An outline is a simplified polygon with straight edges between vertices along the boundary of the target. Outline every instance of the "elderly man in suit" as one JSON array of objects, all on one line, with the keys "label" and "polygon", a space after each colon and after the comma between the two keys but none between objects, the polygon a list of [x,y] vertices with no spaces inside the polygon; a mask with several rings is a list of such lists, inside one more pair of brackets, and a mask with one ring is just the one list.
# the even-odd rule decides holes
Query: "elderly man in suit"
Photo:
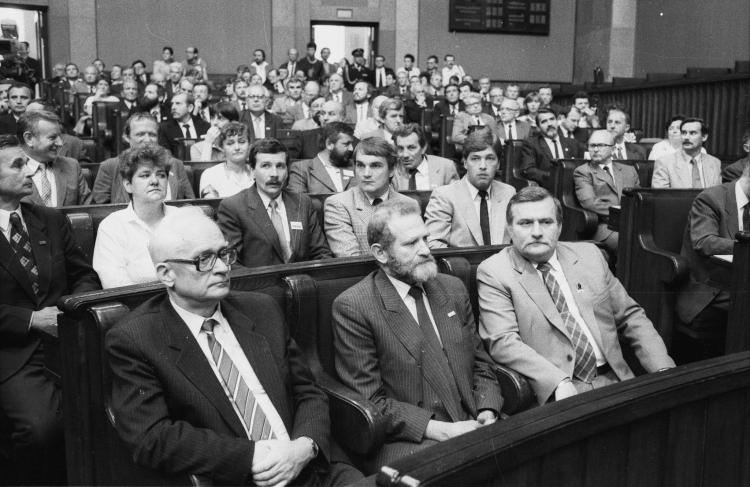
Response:
[{"label": "elderly man in suit", "polygon": [[591,162],[578,166],[574,172],[574,181],[576,195],[582,207],[596,213],[599,218],[599,223],[593,239],[604,244],[610,253],[617,253],[619,233],[608,228],[609,206],[619,206],[623,188],[640,188],[639,179],[635,168],[631,166],[614,162],[612,157],[614,149],[615,138],[611,131],[597,130],[590,137],[588,147],[591,157]]},{"label": "elderly man in suit", "polygon": [[626,111],[618,109],[613,109],[608,112],[606,123],[606,130],[613,134],[615,144],[613,149],[612,158],[616,160],[647,160],[647,155],[646,150],[642,147],[636,144],[624,142],[624,136],[630,129],[630,116]]},{"label": "elderly man in suit", "polygon": [[344,79],[340,74],[334,73],[329,78],[329,93],[327,96],[327,100],[331,101],[335,101],[345,106],[354,104],[354,99],[352,93],[344,89]]},{"label": "elderly man in suit", "polygon": [[381,466],[435,444],[492,423],[497,419],[503,403],[500,389],[478,335],[467,290],[456,277],[438,274],[435,260],[426,244],[428,232],[419,214],[419,208],[414,200],[389,200],[376,210],[368,226],[368,242],[380,268],[338,297],[333,304],[333,323],[336,370],[343,383],[370,400],[383,413],[386,435],[384,447],[365,463],[368,473],[378,471]]},{"label": "elderly man in suit", "polygon": [[380,138],[392,145],[395,145],[394,134],[402,127],[405,113],[404,110],[404,104],[401,100],[389,98],[383,101],[379,108],[379,116],[382,123],[381,127],[364,135],[363,139],[375,137]]},{"label": "elderly man in suit", "polygon": [[[94,183],[93,192],[93,199],[95,204],[122,203],[127,203],[131,201],[130,194],[124,189],[122,176],[119,172],[119,157],[113,157],[102,162]],[[150,113],[141,112],[133,115],[127,120],[124,127],[123,140],[132,148],[157,143],[158,139],[159,127],[154,117]],[[171,167],[168,176],[166,201],[195,198],[192,186],[186,174],[183,162],[172,157],[168,163]]]},{"label": "elderly man in suit", "polygon": [[439,187],[447,185],[459,179],[454,162],[448,159],[431,155],[426,155],[427,143],[424,133],[420,126],[416,124],[405,124],[395,134],[397,152],[399,159],[398,166],[391,183],[395,190],[433,190]]},{"label": "elderly man in suit", "polygon": [[738,180],[709,188],[700,193],[693,203],[683,239],[681,255],[687,258],[690,265],[690,281],[678,291],[676,302],[676,312],[681,321],[696,332],[713,332],[720,335],[724,333],[728,316],[729,294],[710,284],[710,257],[714,255],[724,255],[733,253],[735,234],[739,231],[750,232],[750,166],[745,166],[742,175]]},{"label": "elderly man in suit", "polygon": [[[500,111],[502,103],[504,99],[502,87],[497,86],[493,86],[485,96],[489,98],[489,102],[483,102],[483,112],[493,117],[493,118],[497,123],[500,118]],[[487,98],[483,98],[484,101]]]},{"label": "elderly man in suit", "polygon": [[159,144],[170,151],[176,157],[178,154],[178,147],[182,142],[178,140],[182,138],[191,139],[197,139],[204,135],[211,127],[210,123],[192,115],[194,108],[194,99],[191,94],[179,93],[172,98],[171,106],[172,120],[160,124],[159,135]]},{"label": "elderly man in suit", "polygon": [[391,98],[393,97],[400,96],[404,100],[411,96],[411,92],[408,75],[405,71],[399,71],[395,76],[397,81],[380,92]]},{"label": "elderly man in suit", "polygon": [[509,367],[527,377],[541,405],[552,399],[557,400],[634,377],[633,373],[624,360],[620,339],[629,345],[646,371],[650,373],[673,367],[674,362],[667,353],[664,343],[643,311],[609,270],[600,250],[592,244],[558,242],[562,224],[562,208],[560,202],[541,187],[527,187],[512,197],[507,208],[507,223],[513,244],[480,264],[477,273],[480,312],[479,332],[491,357],[498,363]]},{"label": "elderly man in suit", "polygon": [[298,161],[291,168],[289,177],[288,190],[293,192],[314,194],[325,193],[339,193],[349,189],[357,184],[351,157],[353,152],[353,129],[347,124],[340,122],[328,122],[322,129],[319,143],[320,151],[313,159]]},{"label": "elderly man in suit", "polygon": [[509,98],[504,98],[500,106],[500,118],[497,122],[498,132],[498,136],[503,140],[524,140],[528,139],[531,132],[531,128],[529,123],[525,121],[520,121],[516,120],[520,107],[517,100]]},{"label": "elderly man in suit", "polygon": [[537,126],[540,132],[523,141],[521,170],[524,178],[534,181],[543,186],[548,182],[550,174],[551,161],[555,159],[566,159],[582,157],[580,145],[576,142],[569,139],[560,138],[557,128],[557,119],[555,113],[548,109],[540,109],[537,114]]},{"label": "elderly man in suit", "polygon": [[400,200],[411,200],[407,197],[388,187],[395,171],[397,162],[397,153],[393,146],[381,138],[369,138],[361,141],[354,150],[355,175],[359,185],[325,199],[324,211],[325,231],[330,248],[336,257],[346,257],[367,254],[370,248],[367,238],[367,226],[376,206],[389,199]]},{"label": "elderly man in suit", "polygon": [[286,149],[277,139],[261,139],[252,144],[249,156],[249,163],[252,168],[255,181],[254,185],[222,201],[218,211],[218,223],[230,246],[237,250],[239,263],[247,268],[329,258],[334,257],[329,249],[314,207],[308,196],[283,189],[288,176],[288,154]]},{"label": "elderly man in suit", "polygon": [[485,245],[497,245],[509,242],[504,219],[506,206],[515,189],[511,186],[494,179],[499,162],[501,151],[500,141],[485,129],[471,134],[466,139],[463,162],[467,172],[463,179],[433,190],[425,214],[425,219],[429,230],[428,245],[432,248],[455,247],[469,247]]},{"label": "elderly man in suit", "polygon": [[459,112],[465,111],[465,106],[463,101],[459,99],[459,91],[458,86],[454,85],[445,86],[445,99],[435,104],[431,124],[433,132],[440,132],[442,121],[449,116],[455,117]]},{"label": "elderly man in suit", "polygon": [[63,144],[61,137],[61,123],[57,115],[44,111],[27,112],[18,120],[18,133],[22,140],[22,147],[28,158],[27,164],[33,173],[32,179],[33,183],[31,194],[25,197],[24,201],[49,207],[87,205],[92,203],[92,194],[84,178],[78,161],[70,158],[58,156]]},{"label": "elderly man in suit", "polygon": [[251,136],[253,140],[264,138],[275,138],[278,130],[283,129],[283,121],[278,115],[266,110],[266,98],[265,89],[260,85],[252,85],[247,89],[248,110],[241,113],[240,122],[245,123],[250,129]]},{"label": "elderly man in suit", "polygon": [[688,118],[681,123],[682,142],[682,150],[663,156],[656,160],[651,184],[652,188],[707,188],[721,184],[721,161],[713,156],[700,152],[709,135],[709,128],[704,120],[696,118]]},{"label": "elderly man in suit", "polygon": [[230,294],[229,270],[238,253],[231,248],[216,224],[197,209],[187,207],[166,216],[152,238],[149,250],[159,279],[167,290],[143,304],[106,333],[105,347],[113,373],[112,406],[118,432],[140,467],[156,471],[159,476],[198,475],[215,484],[253,485],[313,485],[332,480],[343,483],[355,481],[362,476],[352,468],[336,463],[329,435],[329,415],[326,397],[317,385],[289,331],[279,306],[268,296],[252,293]]},{"label": "elderly man in suit", "polygon": [[9,485],[61,485],[66,483],[63,423],[62,419],[60,389],[44,373],[44,357],[40,334],[42,330],[56,328],[59,311],[55,304],[61,296],[100,289],[98,278],[77,244],[68,220],[57,210],[20,201],[32,194],[34,173],[27,162],[28,158],[15,135],[2,135],[0,139],[0,229],[3,235],[0,239],[0,411],[11,433],[9,449],[11,460],[9,470],[2,473],[3,481]]},{"label": "elderly man in suit", "polygon": [[492,116],[482,112],[482,98],[480,94],[475,92],[471,92],[464,97],[465,112],[461,112],[454,116],[453,130],[450,142],[458,146],[462,146],[468,134],[472,131],[480,128],[487,127],[492,134],[497,134],[497,129],[496,122]]}]

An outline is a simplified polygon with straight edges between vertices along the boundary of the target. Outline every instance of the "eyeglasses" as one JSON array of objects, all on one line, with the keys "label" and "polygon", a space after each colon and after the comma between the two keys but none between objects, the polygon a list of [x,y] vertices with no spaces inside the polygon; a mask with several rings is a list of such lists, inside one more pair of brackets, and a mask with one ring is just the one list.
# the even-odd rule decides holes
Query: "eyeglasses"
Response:
[{"label": "eyeglasses", "polygon": [[206,272],[212,270],[215,266],[217,259],[221,259],[225,265],[229,266],[235,263],[237,259],[237,250],[233,248],[225,248],[217,253],[215,252],[207,252],[202,254],[195,259],[191,260],[181,259],[168,259],[163,262],[167,262],[187,264],[193,264],[198,272]]},{"label": "eyeglasses", "polygon": [[607,147],[612,147],[615,145],[611,144],[588,144],[588,148],[594,150],[599,149],[603,149]]},{"label": "eyeglasses", "polygon": [[519,110],[517,109],[513,109],[505,107],[501,107],[499,111],[504,112],[511,112]]},{"label": "eyeglasses", "polygon": [[245,98],[252,99],[261,99],[265,98],[265,95],[247,95],[247,97]]}]

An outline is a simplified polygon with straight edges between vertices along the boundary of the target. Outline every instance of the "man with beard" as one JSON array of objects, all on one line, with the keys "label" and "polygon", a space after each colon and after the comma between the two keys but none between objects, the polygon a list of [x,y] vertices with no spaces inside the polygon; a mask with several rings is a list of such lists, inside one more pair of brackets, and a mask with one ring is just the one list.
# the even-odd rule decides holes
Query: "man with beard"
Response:
[{"label": "man with beard", "polygon": [[267,72],[269,64],[265,59],[266,55],[264,50],[260,49],[256,49],[253,56],[254,60],[250,67],[255,68],[255,72],[261,77],[263,83],[265,83],[267,79]]},{"label": "man with beard", "polygon": [[313,194],[326,193],[339,193],[355,186],[354,169],[351,159],[353,148],[353,129],[347,124],[340,122],[331,122],[322,127],[319,144],[320,151],[313,159],[298,161],[292,166],[289,178],[288,190],[296,192]]},{"label": "man with beard", "polygon": [[144,89],[143,95],[138,100],[138,105],[136,113],[145,112],[149,113],[155,117],[157,124],[171,120],[171,111],[168,106],[164,103],[166,92],[164,88],[159,85],[154,83],[149,83]]},{"label": "man with beard", "polygon": [[556,114],[550,109],[539,109],[537,116],[537,126],[540,132],[523,141],[521,170],[524,178],[534,181],[544,187],[549,179],[552,159],[564,159],[581,158],[580,147],[576,141],[559,137]]},{"label": "man with beard", "polygon": [[398,155],[398,166],[392,181],[393,188],[399,191],[406,190],[431,190],[448,184],[459,179],[454,162],[448,159],[432,155],[426,155],[427,145],[423,130],[416,124],[406,124],[399,129],[395,135],[396,146]]},{"label": "man with beard", "polygon": [[379,109],[379,115],[382,122],[382,127],[363,136],[363,139],[372,138],[372,137],[384,139],[390,144],[395,146],[394,134],[402,127],[404,116],[404,106],[403,102],[397,99],[387,99],[381,105]]},{"label": "man with beard", "polygon": [[428,231],[420,216],[419,206],[411,199],[384,202],[375,210],[366,230],[370,251],[381,267],[340,295],[333,303],[333,323],[336,371],[343,383],[374,403],[383,414],[386,436],[383,448],[364,463],[367,475],[398,459],[494,422],[498,419],[503,403],[503,398],[488,356],[477,333],[469,295],[463,283],[455,277],[438,273],[437,266],[427,244]]},{"label": "man with beard", "polygon": [[270,138],[257,141],[250,148],[249,163],[252,168],[255,181],[254,185],[222,201],[218,211],[218,223],[230,247],[237,251],[239,263],[246,267],[254,267],[332,258],[332,254],[328,247],[312,201],[307,195],[295,193],[291,188],[283,190],[288,174],[288,154],[286,149],[278,140]]},{"label": "man with beard", "polygon": [[292,125],[291,130],[300,131],[307,131],[316,129],[320,127],[320,117],[323,106],[325,102],[325,98],[321,95],[312,100],[310,104],[310,117],[299,120]]},{"label": "man with beard", "polygon": [[211,118],[208,104],[211,94],[209,85],[202,81],[199,81],[195,83],[193,90],[193,94],[195,101],[195,105],[193,111],[193,115],[209,123]]}]

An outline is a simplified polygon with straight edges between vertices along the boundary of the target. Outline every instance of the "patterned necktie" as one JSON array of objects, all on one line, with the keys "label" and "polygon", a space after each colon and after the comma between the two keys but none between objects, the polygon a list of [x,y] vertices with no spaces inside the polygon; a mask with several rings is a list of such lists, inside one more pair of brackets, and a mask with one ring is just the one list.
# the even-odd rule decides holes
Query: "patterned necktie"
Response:
[{"label": "patterned necktie", "polygon": [[52,188],[49,180],[47,174],[47,165],[44,163],[40,163],[38,167],[41,172],[41,196],[45,206],[49,207],[53,206],[52,203]]},{"label": "patterned necktie", "polygon": [[207,336],[208,347],[225,385],[230,393],[233,401],[241,415],[252,440],[257,441],[277,438],[266,415],[233,362],[221,345],[215,338],[213,331],[218,322],[212,319],[206,319],[202,326],[202,330]]},{"label": "patterned necktie", "polygon": [[11,246],[25,271],[31,284],[33,292],[37,295],[39,290],[38,281],[38,271],[28,235],[22,224],[20,217],[16,212],[10,213],[10,222],[11,226],[10,239]]},{"label": "patterned necktie", "polygon": [[547,262],[539,264],[537,268],[542,273],[544,282],[557,308],[570,335],[572,343],[576,352],[576,358],[574,370],[574,375],[581,380],[588,383],[596,376],[596,360],[593,348],[582,329],[570,312],[564,296],[557,281],[551,273],[551,265]]},{"label": "patterned necktie", "polygon": [[743,221],[743,232],[750,232],[750,202],[746,204],[744,206],[742,221]]},{"label": "patterned necktie", "polygon": [[696,159],[690,159],[690,163],[692,167],[692,188],[703,188],[703,184],[700,177],[700,173]]},{"label": "patterned necktie", "polygon": [[409,172],[410,174],[408,188],[410,190],[415,190],[417,189],[416,184],[416,179],[417,169],[410,169]]},{"label": "patterned necktie", "polygon": [[491,238],[490,224],[487,199],[489,193],[485,190],[478,191],[478,195],[481,199],[480,204],[480,226],[482,234],[483,240],[483,245],[492,245]]},{"label": "patterned necktie", "polygon": [[282,250],[284,262],[289,262],[291,255],[291,251],[287,242],[283,221],[278,210],[278,204],[276,200],[272,200],[268,205],[270,212],[269,216],[278,235]]}]

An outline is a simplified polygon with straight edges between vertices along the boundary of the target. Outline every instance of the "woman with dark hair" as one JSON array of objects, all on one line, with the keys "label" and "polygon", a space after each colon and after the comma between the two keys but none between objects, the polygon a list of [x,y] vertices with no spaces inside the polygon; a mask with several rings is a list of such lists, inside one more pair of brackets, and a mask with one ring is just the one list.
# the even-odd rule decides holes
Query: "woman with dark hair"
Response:
[{"label": "woman with dark hair", "polygon": [[250,138],[247,125],[237,122],[230,122],[221,129],[218,144],[224,153],[226,162],[212,167],[204,171],[200,180],[200,194],[202,198],[223,198],[231,196],[254,185],[254,179],[252,170],[248,163],[248,158],[250,150]]},{"label": "woman with dark hair", "polygon": [[[654,161],[662,156],[674,153],[682,149],[681,123],[688,117],[679,114],[672,117],[666,125],[667,138],[655,144],[652,149],[647,159]],[[701,148],[701,152],[706,153],[705,148]]]},{"label": "woman with dark hair", "polygon": [[164,46],[162,53],[162,59],[154,61],[153,68],[153,73],[162,73],[167,80],[169,76],[169,67],[171,63],[175,62],[173,49],[168,46]]},{"label": "woman with dark hair", "polygon": [[225,156],[218,142],[221,131],[221,129],[229,123],[239,121],[239,113],[234,105],[229,102],[220,102],[208,107],[211,119],[211,127],[203,137],[202,141],[198,142],[191,146],[190,153],[192,161],[221,161],[225,160]]},{"label": "woman with dark hair", "polygon": [[536,122],[537,114],[541,105],[541,99],[537,92],[533,92],[526,95],[524,99],[524,115],[516,119],[519,121],[525,121],[529,123],[532,127],[536,127]]},{"label": "woman with dark hair", "polygon": [[130,197],[131,201],[127,208],[111,214],[102,221],[98,229],[93,258],[93,266],[101,281],[103,288],[109,288],[156,281],[155,270],[148,251],[148,243],[162,219],[177,208],[163,204],[168,192],[167,183],[170,166],[170,156],[164,148],[153,144],[127,150],[120,156],[119,170],[124,186]]}]

